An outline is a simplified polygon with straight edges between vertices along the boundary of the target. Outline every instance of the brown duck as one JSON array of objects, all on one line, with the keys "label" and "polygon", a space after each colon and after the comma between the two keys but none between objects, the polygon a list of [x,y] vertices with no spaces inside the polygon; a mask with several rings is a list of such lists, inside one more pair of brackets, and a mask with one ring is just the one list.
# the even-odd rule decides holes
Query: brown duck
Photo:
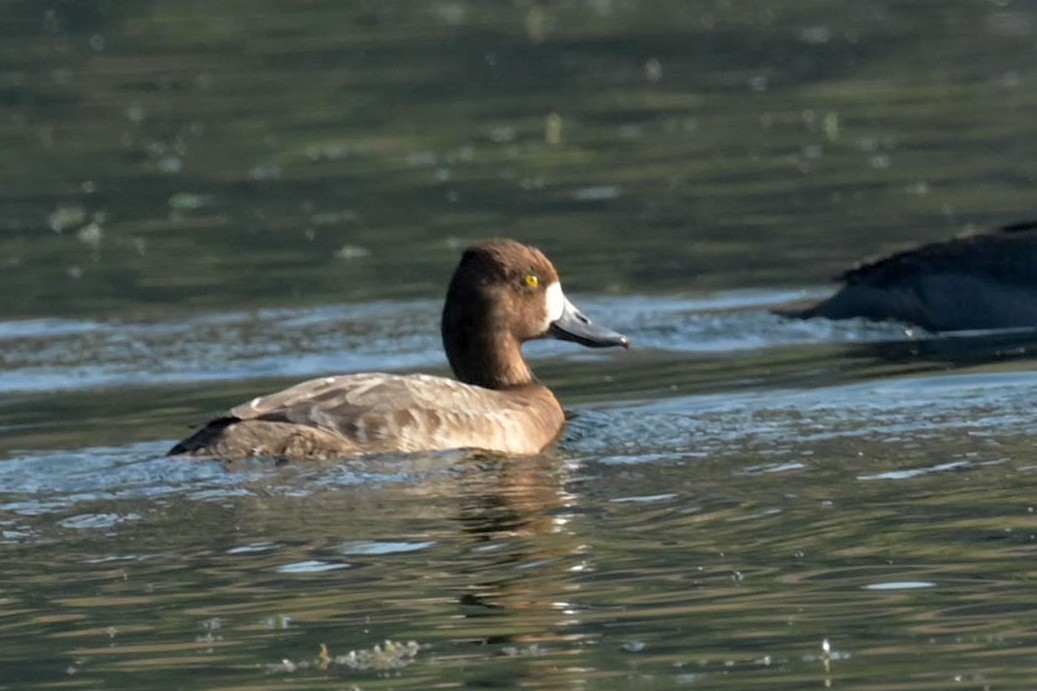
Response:
[{"label": "brown duck", "polygon": [[536,379],[520,352],[524,341],[548,337],[572,341],[588,347],[628,346],[627,337],[591,322],[564,296],[556,269],[539,249],[511,240],[497,239],[472,246],[465,251],[448,287],[441,323],[443,345],[456,380],[419,374],[360,373],[313,379],[236,406],[172,448],[169,455],[230,459],[257,456],[291,459],[343,457],[394,452],[418,452],[470,448],[512,455],[534,455],[552,444],[561,433],[566,416],[552,392]]}]

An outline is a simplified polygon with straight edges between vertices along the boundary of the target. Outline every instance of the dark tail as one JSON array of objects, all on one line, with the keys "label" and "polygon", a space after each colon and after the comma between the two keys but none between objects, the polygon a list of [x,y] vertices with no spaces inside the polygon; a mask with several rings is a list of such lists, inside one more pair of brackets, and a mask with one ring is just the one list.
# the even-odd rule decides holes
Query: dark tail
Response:
[{"label": "dark tail", "polygon": [[240,420],[235,417],[224,417],[209,421],[204,426],[193,434],[175,445],[167,452],[167,456],[186,455],[202,455],[206,453],[209,446],[225,428]]}]

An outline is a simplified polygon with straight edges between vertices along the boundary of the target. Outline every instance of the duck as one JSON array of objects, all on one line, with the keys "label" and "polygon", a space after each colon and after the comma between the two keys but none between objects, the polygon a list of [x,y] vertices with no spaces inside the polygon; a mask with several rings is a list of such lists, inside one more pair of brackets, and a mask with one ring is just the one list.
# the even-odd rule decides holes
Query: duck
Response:
[{"label": "duck", "polygon": [[801,319],[824,318],[834,320],[861,318],[873,321],[897,321],[933,332],[1030,328],[1037,327],[1037,221],[1027,221],[914,247],[861,263],[837,277],[844,285],[831,296],[804,308],[782,308],[774,311],[782,316]]},{"label": "duck", "polygon": [[231,461],[251,457],[269,457],[284,461],[470,449],[508,456],[538,455],[554,444],[565,426],[565,412],[553,392],[536,378],[520,349],[527,340],[554,338],[593,348],[629,346],[628,337],[591,321],[564,295],[557,269],[539,248],[510,239],[492,239],[465,248],[450,281],[441,316],[442,343],[455,379],[424,374],[354,373],[312,379],[241,404],[212,419],[170,449],[168,455]]}]

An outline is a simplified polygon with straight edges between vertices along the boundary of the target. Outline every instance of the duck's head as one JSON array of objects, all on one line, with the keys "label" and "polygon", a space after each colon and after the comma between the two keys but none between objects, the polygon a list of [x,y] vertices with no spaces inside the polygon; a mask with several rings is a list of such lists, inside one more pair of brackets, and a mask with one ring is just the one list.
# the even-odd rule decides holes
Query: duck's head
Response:
[{"label": "duck's head", "polygon": [[542,338],[554,338],[575,342],[588,347],[630,346],[627,337],[591,321],[564,295],[557,270],[539,249],[513,240],[499,239],[477,244],[465,250],[449,286],[442,321],[444,343],[451,366],[459,379],[466,382],[496,388],[525,383],[533,379],[518,350],[524,341]]}]

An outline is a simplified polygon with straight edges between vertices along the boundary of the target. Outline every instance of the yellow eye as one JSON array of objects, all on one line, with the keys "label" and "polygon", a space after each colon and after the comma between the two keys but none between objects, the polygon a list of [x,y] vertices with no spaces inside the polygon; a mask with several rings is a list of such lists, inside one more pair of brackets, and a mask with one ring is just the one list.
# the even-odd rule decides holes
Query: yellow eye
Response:
[{"label": "yellow eye", "polygon": [[539,277],[535,274],[531,273],[527,273],[523,278],[524,283],[527,287],[535,289],[539,286],[540,282]]}]

